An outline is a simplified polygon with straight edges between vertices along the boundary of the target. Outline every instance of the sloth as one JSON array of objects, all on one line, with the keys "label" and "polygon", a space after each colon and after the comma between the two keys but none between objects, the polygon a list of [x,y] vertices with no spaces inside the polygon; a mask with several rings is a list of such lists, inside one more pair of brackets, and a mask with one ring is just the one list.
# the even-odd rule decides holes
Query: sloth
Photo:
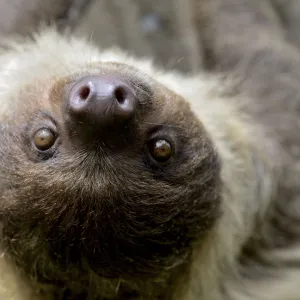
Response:
[{"label": "sloth", "polygon": [[[53,29],[45,29],[33,38],[7,43],[0,56],[0,232],[0,298],[9,300],[26,299],[141,299],[227,300],[232,299],[291,300],[300,298],[299,241],[299,169],[300,157],[299,118],[300,100],[292,92],[295,85],[280,85],[287,77],[273,76],[274,88],[264,100],[259,93],[250,93],[248,87],[260,90],[246,81],[204,71],[194,76],[160,70],[146,59],[139,59],[115,48],[107,50],[97,49],[84,40],[60,35]],[[248,66],[254,66],[253,61],[249,57]],[[256,77],[249,75],[252,84]],[[258,75],[257,85],[262,84]]]}]

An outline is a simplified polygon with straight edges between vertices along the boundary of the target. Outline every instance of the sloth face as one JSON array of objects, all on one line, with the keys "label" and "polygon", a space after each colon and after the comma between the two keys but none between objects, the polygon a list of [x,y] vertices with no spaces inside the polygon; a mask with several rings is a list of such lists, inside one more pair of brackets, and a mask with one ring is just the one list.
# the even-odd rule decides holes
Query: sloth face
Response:
[{"label": "sloth face", "polygon": [[43,280],[52,276],[59,281],[59,274],[70,268],[90,268],[103,277],[124,278],[154,275],[175,265],[189,254],[192,243],[201,240],[212,227],[219,214],[220,192],[218,156],[206,131],[185,100],[151,78],[127,65],[112,63],[101,63],[85,73],[75,74],[67,77],[32,83],[18,91],[17,107],[1,125],[1,170],[2,174],[0,191],[2,232],[5,248],[21,268]]}]

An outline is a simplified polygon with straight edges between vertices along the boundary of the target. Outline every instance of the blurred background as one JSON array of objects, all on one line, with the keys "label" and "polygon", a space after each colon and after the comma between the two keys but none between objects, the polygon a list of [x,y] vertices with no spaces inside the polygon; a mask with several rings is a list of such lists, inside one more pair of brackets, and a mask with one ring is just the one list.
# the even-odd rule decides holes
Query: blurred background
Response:
[{"label": "blurred background", "polygon": [[[175,68],[185,72],[195,72],[203,67],[205,47],[203,43],[199,29],[202,25],[202,21],[197,11],[197,6],[211,0],[0,0],[0,39],[7,35],[17,33],[28,34],[34,31],[41,22],[48,23],[55,22],[61,30],[66,30],[80,36],[85,36],[103,47],[117,45],[139,56],[152,56],[157,64],[168,69]],[[259,5],[270,1],[275,8],[282,26],[290,41],[300,47],[300,0],[252,0]]]}]

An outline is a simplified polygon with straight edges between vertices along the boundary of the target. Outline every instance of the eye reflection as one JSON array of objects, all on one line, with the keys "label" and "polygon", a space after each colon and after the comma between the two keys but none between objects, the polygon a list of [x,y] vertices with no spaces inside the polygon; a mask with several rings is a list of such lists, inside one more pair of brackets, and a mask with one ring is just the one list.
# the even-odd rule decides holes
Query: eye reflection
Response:
[{"label": "eye reflection", "polygon": [[33,141],[36,148],[41,151],[45,151],[49,149],[54,145],[56,138],[56,137],[52,130],[45,128],[41,128],[43,129],[40,129],[35,133]]},{"label": "eye reflection", "polygon": [[171,158],[172,154],[172,147],[170,143],[164,139],[158,139],[151,141],[149,144],[149,151],[151,155],[156,161],[161,162],[165,162]]}]

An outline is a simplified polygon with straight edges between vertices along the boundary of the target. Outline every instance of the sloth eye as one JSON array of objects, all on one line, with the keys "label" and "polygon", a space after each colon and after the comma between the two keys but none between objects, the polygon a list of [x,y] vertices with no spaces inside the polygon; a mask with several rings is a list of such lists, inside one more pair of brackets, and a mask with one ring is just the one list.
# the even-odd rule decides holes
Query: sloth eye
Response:
[{"label": "sloth eye", "polygon": [[161,162],[165,162],[170,159],[173,153],[171,144],[167,141],[164,139],[155,139],[150,142],[148,146],[149,147],[149,151],[151,155],[156,161]]},{"label": "sloth eye", "polygon": [[56,137],[53,131],[49,129],[45,128],[41,128],[43,129],[39,129],[34,135],[34,137],[33,141],[36,148],[41,151],[45,151],[51,148],[54,144],[56,140]]}]

